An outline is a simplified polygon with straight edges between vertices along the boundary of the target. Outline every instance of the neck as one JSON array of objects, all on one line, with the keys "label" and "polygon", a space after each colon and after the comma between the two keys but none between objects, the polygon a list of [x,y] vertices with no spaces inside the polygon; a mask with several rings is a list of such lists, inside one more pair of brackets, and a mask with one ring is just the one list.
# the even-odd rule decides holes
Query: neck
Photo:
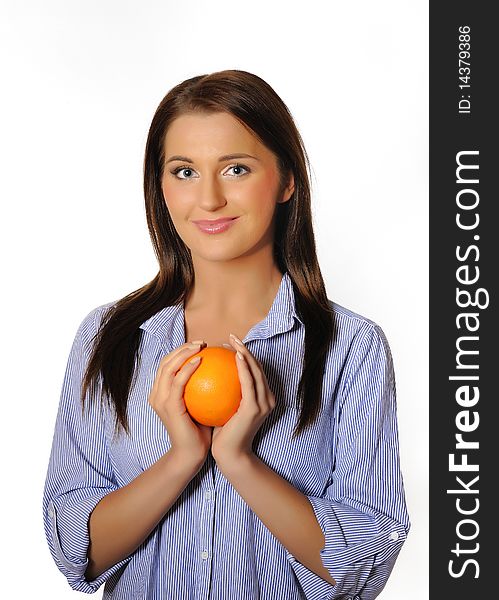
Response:
[{"label": "neck", "polygon": [[203,312],[207,311],[214,316],[247,315],[253,315],[262,318],[268,313],[276,294],[282,279],[282,273],[273,261],[269,261],[265,264],[247,261],[244,265],[235,260],[225,262],[203,261],[202,265],[193,259],[195,275],[193,288],[185,303],[186,312]]}]

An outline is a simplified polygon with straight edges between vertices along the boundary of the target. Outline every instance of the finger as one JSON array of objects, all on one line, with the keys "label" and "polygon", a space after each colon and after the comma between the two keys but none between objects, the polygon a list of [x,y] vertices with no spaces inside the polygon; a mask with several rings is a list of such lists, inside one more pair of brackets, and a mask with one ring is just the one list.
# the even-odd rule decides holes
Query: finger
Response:
[{"label": "finger", "polygon": [[201,350],[202,344],[187,343],[181,346],[177,350],[163,358],[160,364],[159,371],[168,373],[170,377],[173,377],[187,359],[194,354],[198,353]]},{"label": "finger", "polygon": [[248,365],[248,369],[251,374],[256,396],[256,401],[261,410],[268,410],[268,405],[266,401],[267,397],[267,388],[265,384],[264,377],[263,378],[261,368],[254,357],[247,350],[248,354],[243,354],[244,360]]},{"label": "finger", "polygon": [[182,397],[185,386],[189,379],[193,373],[198,367],[201,362],[201,357],[197,356],[193,357],[180,367],[174,375],[171,386],[172,391],[176,392],[178,396]]},{"label": "finger", "polygon": [[265,409],[268,408],[267,395],[271,393],[262,368],[258,361],[240,340],[239,339],[231,336],[231,341],[237,349],[243,356],[249,370],[253,379],[256,397],[256,400],[260,407]]},{"label": "finger", "polygon": [[249,366],[242,353],[240,353],[241,358],[236,354],[236,362],[241,385],[242,395],[241,404],[248,404],[255,405],[259,408],[261,408],[259,405],[253,377],[250,370]]},{"label": "finger", "polygon": [[198,359],[197,362],[191,362],[192,359],[186,362],[177,372],[172,375],[168,371],[164,374],[168,376],[161,377],[159,382],[157,394],[159,398],[166,399],[169,406],[175,406],[185,412],[185,404],[183,398],[183,394],[185,385],[193,373],[197,368],[201,361],[201,357],[194,357]]},{"label": "finger", "polygon": [[169,393],[170,388],[176,373],[184,362],[188,359],[189,355],[192,355],[199,351],[199,346],[192,344],[184,344],[175,351],[171,353],[162,359],[158,368],[153,386],[152,393],[154,395],[159,395],[162,397]]},{"label": "finger", "polygon": [[182,361],[178,358],[183,356],[183,360],[186,359],[189,352],[195,352],[200,350],[206,343],[200,340],[196,340],[196,341],[184,343],[168,354],[161,359],[159,367],[162,369],[167,366],[175,362],[177,364],[182,364]]}]

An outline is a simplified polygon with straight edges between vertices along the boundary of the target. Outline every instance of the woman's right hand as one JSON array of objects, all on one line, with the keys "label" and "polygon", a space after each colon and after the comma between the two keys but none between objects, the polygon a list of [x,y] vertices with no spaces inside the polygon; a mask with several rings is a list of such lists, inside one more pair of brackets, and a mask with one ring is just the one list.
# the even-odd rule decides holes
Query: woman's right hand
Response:
[{"label": "woman's right hand", "polygon": [[[183,456],[187,460],[203,464],[211,445],[213,428],[193,421],[186,409],[183,397],[184,387],[190,377],[200,363],[193,364],[187,360],[193,355],[200,351],[204,343],[185,343],[163,357],[158,368],[152,390],[149,396],[149,403],[157,414],[166,428],[170,439],[171,448],[175,453]],[[184,361],[188,361],[181,369],[180,368]]]}]

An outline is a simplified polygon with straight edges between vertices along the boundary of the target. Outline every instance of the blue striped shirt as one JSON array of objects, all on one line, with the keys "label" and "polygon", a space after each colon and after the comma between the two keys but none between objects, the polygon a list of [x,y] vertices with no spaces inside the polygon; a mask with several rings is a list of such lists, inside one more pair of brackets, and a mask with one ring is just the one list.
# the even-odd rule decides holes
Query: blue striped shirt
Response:
[{"label": "blue striped shirt", "polygon": [[152,533],[130,556],[105,571],[95,581],[87,581],[88,519],[96,504],[107,494],[129,483],[169,450],[169,434],[147,400],[162,356],[185,342],[183,303],[164,308],[141,324],[140,361],[127,403],[131,435],[113,436],[114,416],[108,407],[95,402],[82,416],[80,399],[81,382],[90,353],[92,338],[109,303],[93,309],[81,322],[72,345],[64,377],[43,497],[43,514],[46,537],[54,561],[73,589],[91,594],[104,584],[103,599],[191,600],[297,600],[372,599],[380,595],[410,528],[399,464],[394,371],[390,349],[379,325],[329,300],[335,314],[337,338],[328,351],[318,421],[295,439],[290,439],[299,411],[296,400],[304,348],[304,324],[297,315],[291,279],[286,271],[268,315],[248,332],[243,341],[262,365],[277,405],[267,418],[254,444],[254,454],[308,497],[326,539],[321,558],[337,585],[332,585],[298,562],[261,522],[218,469],[211,455]]}]

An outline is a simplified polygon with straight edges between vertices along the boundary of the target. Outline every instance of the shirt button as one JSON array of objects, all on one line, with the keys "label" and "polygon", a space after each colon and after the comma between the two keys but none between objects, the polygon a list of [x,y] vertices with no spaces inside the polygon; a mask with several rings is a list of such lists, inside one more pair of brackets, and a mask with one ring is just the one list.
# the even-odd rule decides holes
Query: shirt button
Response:
[{"label": "shirt button", "polygon": [[211,501],[212,496],[212,492],[209,490],[207,491],[205,491],[205,499],[209,501],[210,499]]},{"label": "shirt button", "polygon": [[389,539],[392,541],[397,541],[399,538],[399,536],[398,532],[394,531],[390,534]]},{"label": "shirt button", "polygon": [[208,558],[209,554],[207,550],[205,550],[201,552],[201,557],[204,561],[205,560]]},{"label": "shirt button", "polygon": [[51,509],[49,509],[48,512],[48,516],[51,518],[53,518],[54,514],[54,511]]}]

